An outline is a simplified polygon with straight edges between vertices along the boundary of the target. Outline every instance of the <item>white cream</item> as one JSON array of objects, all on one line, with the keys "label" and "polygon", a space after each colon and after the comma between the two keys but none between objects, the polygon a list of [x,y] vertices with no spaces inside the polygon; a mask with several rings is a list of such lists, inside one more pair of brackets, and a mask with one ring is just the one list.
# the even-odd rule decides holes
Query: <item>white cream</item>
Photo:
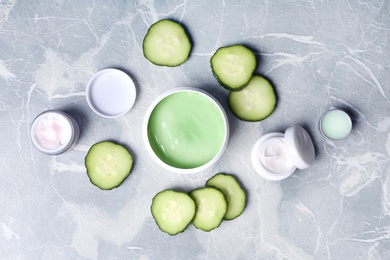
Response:
[{"label": "white cream", "polygon": [[277,181],[283,180],[293,174],[296,169],[305,169],[311,166],[315,159],[315,154],[314,145],[309,135],[304,128],[297,126],[293,126],[286,129],[285,134],[276,132],[266,134],[260,137],[255,143],[251,152],[251,161],[254,168],[258,174],[268,180]]},{"label": "white cream", "polygon": [[49,154],[59,154],[71,148],[77,141],[79,134],[77,123],[71,117],[64,113],[60,111],[47,111],[37,116],[33,123],[31,127],[31,137],[32,141],[36,148],[42,152]]},{"label": "white cream", "polygon": [[261,163],[265,169],[272,173],[277,174],[284,173],[290,171],[295,167],[289,156],[287,148],[283,138],[281,137],[272,137],[267,139],[263,142],[259,148],[258,152],[258,156]]}]

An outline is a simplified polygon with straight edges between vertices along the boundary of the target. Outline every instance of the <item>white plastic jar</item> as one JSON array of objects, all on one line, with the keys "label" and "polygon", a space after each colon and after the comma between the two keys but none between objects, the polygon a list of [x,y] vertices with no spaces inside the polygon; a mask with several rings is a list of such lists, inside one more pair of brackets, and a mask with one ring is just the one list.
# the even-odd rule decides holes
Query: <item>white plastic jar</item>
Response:
[{"label": "white plastic jar", "polygon": [[77,123],[73,117],[64,112],[55,110],[50,110],[42,113],[37,116],[32,123],[30,130],[30,137],[32,142],[37,149],[41,152],[50,155],[57,155],[65,152],[69,150],[74,147],[77,142],[79,138],[79,128]]},{"label": "white plastic jar", "polygon": [[320,120],[319,126],[321,134],[327,139],[333,141],[343,140],[349,136],[351,132],[352,128],[352,122],[351,118],[348,113],[340,109],[331,109],[322,116]]},{"label": "white plastic jar", "polygon": [[296,168],[305,169],[311,166],[315,159],[314,145],[308,133],[301,126],[294,126],[287,129],[284,134],[276,132],[263,135],[259,140],[257,140],[252,149],[251,156],[252,165],[258,174],[267,179],[275,181],[285,179],[295,172]]},{"label": "white plastic jar", "polygon": [[[223,108],[217,100],[210,94],[200,89],[182,87],[184,88],[174,88],[162,94],[154,100],[148,109],[145,116],[143,126],[143,137],[148,152],[155,161],[165,169],[175,173],[190,174],[200,172],[210,167],[216,163],[225,151],[229,138],[229,125],[227,116]],[[188,125],[192,126],[194,130],[188,131]],[[196,106],[196,112],[190,110]]]}]

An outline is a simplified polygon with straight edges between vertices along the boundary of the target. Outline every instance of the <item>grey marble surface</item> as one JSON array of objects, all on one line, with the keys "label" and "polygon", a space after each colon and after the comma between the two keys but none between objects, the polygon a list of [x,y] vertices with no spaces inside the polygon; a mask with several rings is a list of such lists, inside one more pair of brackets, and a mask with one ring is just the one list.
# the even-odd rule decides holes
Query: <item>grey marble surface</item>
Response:
[{"label": "grey marble surface", "polygon": [[[317,0],[313,1],[204,1],[127,1],[1,0],[0,5],[0,140],[0,258],[5,259],[390,259],[390,1]],[[159,94],[176,87],[194,87],[203,89],[214,95],[224,106],[230,119],[231,135],[227,150],[214,166],[200,173],[185,176],[162,170],[148,155],[142,140],[142,121],[149,105]],[[178,187],[188,191],[201,186],[218,171],[236,175],[245,187],[248,195],[247,208],[239,218],[222,224],[218,229],[207,233],[190,226],[184,233],[171,237],[158,230],[149,209],[153,195],[164,189]],[[209,59],[217,48],[236,43],[246,44],[254,50],[260,62],[256,73],[268,77],[274,84],[278,97],[278,106],[270,118],[258,123],[241,122],[228,109],[226,100],[228,92],[218,85],[210,70]],[[304,125],[314,140],[317,160],[310,169],[298,171],[289,178],[279,182],[270,182],[260,177],[251,166],[250,151],[255,141],[265,133],[284,130],[293,125]],[[129,113],[117,119],[104,119],[94,114],[86,104],[85,87],[92,74],[106,68],[120,68],[135,80],[138,94],[135,105]],[[156,67],[145,59],[142,52],[142,40],[149,26],[163,17],[174,19],[185,25],[194,42],[190,59],[178,68]],[[85,155],[92,144],[105,140],[114,140],[129,147],[135,158],[134,168],[130,176],[118,189],[103,191],[90,184],[83,163]],[[75,116],[81,127],[81,138],[73,150],[63,155],[49,156],[39,153],[29,140],[29,127],[36,114],[49,109],[65,110]],[[338,142],[326,141],[317,129],[321,114],[333,107],[345,108],[353,116],[354,124],[352,133],[346,140]]]}]

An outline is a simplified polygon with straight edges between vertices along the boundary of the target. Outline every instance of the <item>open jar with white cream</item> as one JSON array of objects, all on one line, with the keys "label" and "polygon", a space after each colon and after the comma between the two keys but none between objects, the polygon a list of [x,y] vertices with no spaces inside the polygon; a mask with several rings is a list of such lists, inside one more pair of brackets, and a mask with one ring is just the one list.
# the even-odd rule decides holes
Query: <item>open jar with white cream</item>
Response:
[{"label": "open jar with white cream", "polygon": [[31,126],[30,131],[30,136],[33,144],[40,152],[51,155],[57,155],[65,152],[71,149],[77,143],[79,136],[79,128],[77,123],[73,117],[64,112],[60,111],[53,110],[49,110],[42,113],[37,116],[34,120]]},{"label": "open jar with white cream", "polygon": [[267,179],[276,181],[284,179],[288,177],[297,169],[305,169],[311,166],[315,159],[314,145],[308,133],[301,126],[294,126],[287,129],[284,134],[282,133],[269,133],[262,136],[254,145],[252,149],[251,156],[252,164],[258,174]]}]

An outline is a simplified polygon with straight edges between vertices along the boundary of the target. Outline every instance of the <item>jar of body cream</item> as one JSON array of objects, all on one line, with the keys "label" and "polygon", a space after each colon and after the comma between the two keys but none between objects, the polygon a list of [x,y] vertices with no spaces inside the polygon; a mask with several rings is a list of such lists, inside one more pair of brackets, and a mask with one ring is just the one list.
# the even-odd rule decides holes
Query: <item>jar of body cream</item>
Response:
[{"label": "jar of body cream", "polygon": [[315,154],[313,142],[308,133],[301,126],[294,126],[287,129],[284,134],[276,132],[263,135],[254,145],[252,149],[251,156],[252,165],[258,174],[269,180],[281,180],[288,177],[297,169],[305,169],[311,166],[315,159]]},{"label": "jar of body cream", "polygon": [[37,116],[34,120],[31,126],[30,131],[30,136],[33,144],[40,152],[51,155],[57,155],[65,152],[71,149],[77,143],[79,136],[79,128],[77,123],[73,117],[64,112],[60,111],[53,110],[49,110],[42,113]]}]

